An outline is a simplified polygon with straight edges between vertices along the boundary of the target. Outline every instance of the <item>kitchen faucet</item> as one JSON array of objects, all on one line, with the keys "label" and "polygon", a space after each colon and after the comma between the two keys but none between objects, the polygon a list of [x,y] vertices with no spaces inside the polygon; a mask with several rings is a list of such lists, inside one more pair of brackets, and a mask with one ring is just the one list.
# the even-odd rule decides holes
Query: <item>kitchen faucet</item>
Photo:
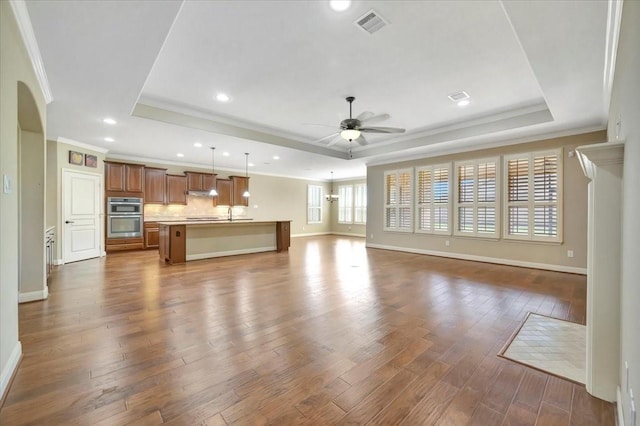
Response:
[{"label": "kitchen faucet", "polygon": [[228,210],[228,220],[231,221],[232,221],[232,207],[229,207]]}]

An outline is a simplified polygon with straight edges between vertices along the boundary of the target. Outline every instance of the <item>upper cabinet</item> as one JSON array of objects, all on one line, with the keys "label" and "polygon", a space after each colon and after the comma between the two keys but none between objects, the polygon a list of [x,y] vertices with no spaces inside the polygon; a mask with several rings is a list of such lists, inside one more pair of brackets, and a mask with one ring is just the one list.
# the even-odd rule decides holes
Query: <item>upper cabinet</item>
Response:
[{"label": "upper cabinet", "polygon": [[216,175],[212,174],[192,172],[185,172],[187,179],[187,191],[208,191],[215,187],[216,187]]},{"label": "upper cabinet", "polygon": [[105,161],[105,190],[109,193],[129,193],[136,195],[142,195],[144,188],[144,165],[118,163]]},{"label": "upper cabinet", "polygon": [[145,180],[144,202],[147,204],[165,204],[166,182],[166,169],[156,168],[150,168],[146,167],[144,176]]},{"label": "upper cabinet", "polygon": [[249,198],[243,196],[243,193],[248,190],[248,177],[240,176],[230,176],[232,184],[232,197],[231,201],[233,206],[249,206]]},{"label": "upper cabinet", "polygon": [[232,181],[229,179],[216,179],[216,188],[219,196],[213,198],[213,202],[214,206],[220,205],[223,206],[231,206],[232,188]]},{"label": "upper cabinet", "polygon": [[187,177],[178,175],[167,175],[166,178],[167,185],[166,198],[166,204],[187,204]]}]

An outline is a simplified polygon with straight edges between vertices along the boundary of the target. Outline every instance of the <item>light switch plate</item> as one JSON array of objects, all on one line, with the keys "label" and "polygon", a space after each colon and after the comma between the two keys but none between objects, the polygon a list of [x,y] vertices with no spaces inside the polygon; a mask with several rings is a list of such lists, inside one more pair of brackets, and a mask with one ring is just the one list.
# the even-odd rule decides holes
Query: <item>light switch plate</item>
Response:
[{"label": "light switch plate", "polygon": [[3,192],[6,194],[10,194],[11,192],[11,179],[8,174],[3,174]]}]

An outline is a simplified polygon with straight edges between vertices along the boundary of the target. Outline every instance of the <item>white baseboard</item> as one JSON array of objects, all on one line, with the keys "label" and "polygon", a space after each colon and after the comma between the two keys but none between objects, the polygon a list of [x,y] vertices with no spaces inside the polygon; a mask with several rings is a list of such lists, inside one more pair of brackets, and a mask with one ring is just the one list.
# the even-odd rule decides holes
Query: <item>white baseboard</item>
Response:
[{"label": "white baseboard", "polygon": [[276,251],[277,247],[273,246],[271,247],[264,247],[244,249],[234,250],[219,252],[203,253],[201,254],[187,255],[186,258],[187,261],[193,260],[197,260],[236,255],[247,254],[263,252]]},{"label": "white baseboard", "polygon": [[3,368],[0,378],[0,401],[2,400],[7,390],[10,381],[17,367],[22,355],[21,346],[21,342],[17,341],[6,364]]},{"label": "white baseboard", "polygon": [[54,259],[53,264],[57,266],[61,265],[65,264],[64,263],[63,259]]},{"label": "white baseboard", "polygon": [[48,285],[43,290],[39,291],[24,293],[19,293],[19,300],[18,298],[19,303],[23,303],[40,300],[44,300],[48,298]]},{"label": "white baseboard", "polygon": [[370,243],[366,243],[366,247],[412,253],[466,260],[505,265],[563,272],[586,275],[587,271],[586,268],[572,267],[560,265],[547,264],[515,260],[464,254],[412,248],[394,246]]},{"label": "white baseboard", "polygon": [[347,236],[365,238],[366,236],[366,234],[353,233],[345,232],[331,232],[332,235]]},{"label": "white baseboard", "polygon": [[623,426],[625,425],[624,418],[624,410],[620,386],[618,386],[616,392],[616,407],[617,409],[616,422],[618,426]]},{"label": "white baseboard", "polygon": [[301,237],[318,236],[325,235],[329,235],[332,233],[330,232],[319,232],[315,233],[311,233],[297,234],[292,234],[291,236],[292,238]]}]

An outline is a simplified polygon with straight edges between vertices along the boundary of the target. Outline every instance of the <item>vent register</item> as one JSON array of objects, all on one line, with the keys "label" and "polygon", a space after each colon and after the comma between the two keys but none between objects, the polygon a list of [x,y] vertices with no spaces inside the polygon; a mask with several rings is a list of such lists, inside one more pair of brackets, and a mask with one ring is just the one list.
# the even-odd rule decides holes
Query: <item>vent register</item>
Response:
[{"label": "vent register", "polygon": [[378,31],[387,25],[388,25],[388,21],[382,17],[379,13],[374,10],[371,10],[362,16],[354,22],[355,25],[370,34],[372,34]]}]

